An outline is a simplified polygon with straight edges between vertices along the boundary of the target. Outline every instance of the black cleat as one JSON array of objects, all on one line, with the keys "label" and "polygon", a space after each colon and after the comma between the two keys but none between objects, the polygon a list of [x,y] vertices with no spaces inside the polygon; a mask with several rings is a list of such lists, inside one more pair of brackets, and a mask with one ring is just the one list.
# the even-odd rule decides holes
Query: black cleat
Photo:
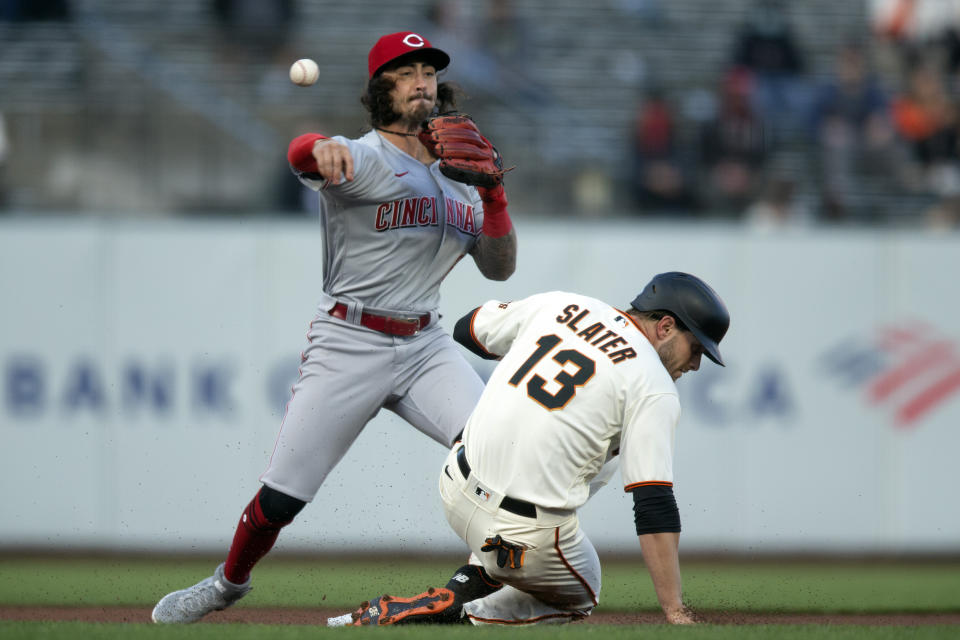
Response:
[{"label": "black cleat", "polygon": [[460,616],[459,607],[454,607],[455,595],[447,588],[430,588],[426,592],[410,598],[401,598],[385,595],[368,602],[364,602],[358,610],[352,614],[352,626],[408,624],[449,624],[459,621]]}]

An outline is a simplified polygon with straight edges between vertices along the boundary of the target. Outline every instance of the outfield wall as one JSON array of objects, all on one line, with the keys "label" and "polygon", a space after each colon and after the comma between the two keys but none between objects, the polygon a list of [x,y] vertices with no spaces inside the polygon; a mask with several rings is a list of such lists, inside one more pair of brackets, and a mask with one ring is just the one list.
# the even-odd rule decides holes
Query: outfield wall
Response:
[{"label": "outfield wall", "polygon": [[[703,276],[727,300],[733,320],[723,347],[727,368],[709,364],[679,383],[684,410],[677,441],[676,488],[687,550],[753,552],[805,551],[884,552],[960,550],[960,511],[955,494],[960,484],[960,324],[960,236],[843,231],[760,235],[737,227],[667,226],[638,222],[519,220],[519,272],[506,283],[487,282],[466,259],[446,280],[442,323],[449,329],[462,313],[491,297],[507,300],[550,289],[577,290],[624,306],[655,272],[680,269]],[[268,459],[320,286],[321,255],[317,227],[310,222],[164,222],[136,224],[65,219],[33,221],[0,220],[0,461],[4,502],[0,546],[181,551],[223,551]],[[435,486],[444,450],[387,412],[373,421],[306,511],[282,536],[279,548],[290,551],[461,548],[444,523]],[[617,479],[582,510],[583,526],[600,549],[635,550],[631,505]],[[491,365],[468,356],[485,376]]]}]

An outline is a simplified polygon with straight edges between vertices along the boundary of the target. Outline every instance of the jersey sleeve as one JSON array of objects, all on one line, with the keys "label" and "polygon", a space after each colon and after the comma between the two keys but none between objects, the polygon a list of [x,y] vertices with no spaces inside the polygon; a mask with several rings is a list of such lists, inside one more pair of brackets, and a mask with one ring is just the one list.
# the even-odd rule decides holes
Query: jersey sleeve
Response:
[{"label": "jersey sleeve", "polygon": [[548,294],[540,294],[517,301],[506,302],[495,300],[488,301],[474,312],[469,325],[470,336],[474,343],[493,356],[502,357],[508,350],[526,323],[542,306]]},{"label": "jersey sleeve", "polygon": [[291,169],[297,177],[306,176],[314,179],[318,179],[318,169],[316,161],[312,154],[312,150],[315,143],[319,140],[329,139],[328,137],[321,134],[313,133],[307,133],[294,138],[289,145],[287,156]]},{"label": "jersey sleeve", "polygon": [[673,460],[675,433],[680,414],[680,404],[676,394],[663,392],[651,395],[636,393],[630,394],[626,403],[620,453],[622,473],[625,491],[630,491],[638,487],[656,485],[673,487]]},{"label": "jersey sleeve", "polygon": [[340,184],[334,185],[323,179],[317,173],[299,172],[293,167],[295,173],[302,183],[315,191],[322,191],[326,197],[358,204],[379,202],[394,195],[390,190],[393,176],[393,169],[382,159],[377,151],[366,144],[337,135],[331,139],[347,146],[353,159],[354,177],[352,181],[341,180]]}]

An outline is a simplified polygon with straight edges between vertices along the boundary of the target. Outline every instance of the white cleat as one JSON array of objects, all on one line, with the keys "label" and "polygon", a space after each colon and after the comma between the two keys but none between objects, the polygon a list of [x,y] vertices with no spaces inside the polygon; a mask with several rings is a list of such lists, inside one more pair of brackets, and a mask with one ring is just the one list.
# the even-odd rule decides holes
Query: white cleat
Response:
[{"label": "white cleat", "polygon": [[353,614],[348,613],[340,616],[333,617],[327,618],[327,626],[331,627],[352,626],[354,623],[354,619]]},{"label": "white cleat", "polygon": [[220,564],[213,575],[188,588],[170,593],[161,599],[152,611],[151,617],[154,623],[183,624],[196,622],[212,611],[222,610],[234,604],[251,590],[250,579],[244,585],[237,585],[227,581],[223,574],[224,564]]}]

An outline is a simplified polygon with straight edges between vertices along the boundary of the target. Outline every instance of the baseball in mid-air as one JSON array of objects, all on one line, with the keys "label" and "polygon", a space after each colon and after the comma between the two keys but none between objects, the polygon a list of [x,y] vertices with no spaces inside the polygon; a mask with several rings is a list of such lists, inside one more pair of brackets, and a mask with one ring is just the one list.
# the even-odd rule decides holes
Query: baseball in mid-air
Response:
[{"label": "baseball in mid-air", "polygon": [[297,60],[291,65],[289,73],[290,80],[295,84],[299,86],[311,86],[318,80],[319,74],[319,68],[317,64],[314,60],[307,58]]}]

